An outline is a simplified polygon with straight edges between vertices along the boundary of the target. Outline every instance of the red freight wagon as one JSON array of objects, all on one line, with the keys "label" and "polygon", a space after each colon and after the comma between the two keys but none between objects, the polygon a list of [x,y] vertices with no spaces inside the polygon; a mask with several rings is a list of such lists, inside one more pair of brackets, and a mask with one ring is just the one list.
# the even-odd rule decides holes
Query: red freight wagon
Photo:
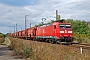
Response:
[{"label": "red freight wagon", "polygon": [[14,33],[10,34],[7,36],[14,37]]},{"label": "red freight wagon", "polygon": [[16,37],[17,36],[16,31],[14,37]]},{"label": "red freight wagon", "polygon": [[36,35],[36,28],[34,27],[30,28],[29,27],[26,31],[27,38],[34,38]]},{"label": "red freight wagon", "polygon": [[37,39],[41,39],[52,42],[52,43],[57,42],[62,42],[60,41],[65,42],[72,42],[73,41],[73,37],[72,34],[73,36],[72,28],[70,23],[62,22],[54,22],[54,23],[48,26],[42,26],[37,28],[36,37]]},{"label": "red freight wagon", "polygon": [[19,36],[19,32],[16,32],[16,36],[18,37]]},{"label": "red freight wagon", "polygon": [[25,30],[22,30],[22,34],[21,32],[22,35],[22,38],[25,37]]},{"label": "red freight wagon", "polygon": [[15,37],[15,33],[14,34],[13,32],[12,37]]},{"label": "red freight wagon", "polygon": [[19,37],[22,37],[22,31],[19,31]]},{"label": "red freight wagon", "polygon": [[26,32],[27,37],[31,38],[33,35],[33,29],[35,28],[29,28],[26,30],[27,34]]}]

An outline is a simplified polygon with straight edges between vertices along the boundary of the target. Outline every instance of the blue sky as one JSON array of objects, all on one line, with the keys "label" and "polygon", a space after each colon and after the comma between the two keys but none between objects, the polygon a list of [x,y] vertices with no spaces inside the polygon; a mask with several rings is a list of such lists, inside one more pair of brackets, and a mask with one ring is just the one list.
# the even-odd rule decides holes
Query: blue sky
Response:
[{"label": "blue sky", "polygon": [[14,27],[16,24],[17,22],[18,27],[18,31],[19,31],[22,29],[20,28],[25,29],[25,15],[30,15],[28,16],[27,17],[27,21],[28,19],[27,23],[27,27],[28,29],[31,22],[32,26],[33,26],[40,23],[41,21],[42,23],[42,18],[46,18],[47,20],[46,19],[45,23],[50,21],[50,19],[54,19],[55,21],[55,11],[58,10],[58,12],[61,16],[61,19],[70,19],[68,18],[72,19],[77,20],[75,19],[81,20],[90,21],[90,0],[66,0],[68,1],[64,0],[0,0],[0,32],[5,33],[9,33],[7,32],[13,33],[14,29]]},{"label": "blue sky", "polygon": [[22,6],[31,5],[35,4],[36,1],[34,0],[0,0],[0,3],[13,6]]}]

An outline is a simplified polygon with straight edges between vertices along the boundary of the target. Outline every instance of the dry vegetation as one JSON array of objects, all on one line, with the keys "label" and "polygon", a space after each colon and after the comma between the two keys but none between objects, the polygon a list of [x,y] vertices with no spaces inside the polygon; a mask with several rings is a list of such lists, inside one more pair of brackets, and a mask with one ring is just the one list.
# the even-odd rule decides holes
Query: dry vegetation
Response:
[{"label": "dry vegetation", "polygon": [[4,40],[4,38],[0,37],[0,45]]},{"label": "dry vegetation", "polygon": [[0,43],[1,45],[4,41],[5,35],[0,32]]},{"label": "dry vegetation", "polygon": [[90,60],[90,49],[83,49],[83,53],[81,55],[80,50],[80,48],[72,47],[65,45],[53,44],[42,42],[33,41],[20,39],[14,38],[8,38],[10,39],[12,44],[11,45],[11,49],[13,49],[18,53],[15,55],[19,55],[17,54],[22,55],[22,57],[28,58],[28,60]]}]

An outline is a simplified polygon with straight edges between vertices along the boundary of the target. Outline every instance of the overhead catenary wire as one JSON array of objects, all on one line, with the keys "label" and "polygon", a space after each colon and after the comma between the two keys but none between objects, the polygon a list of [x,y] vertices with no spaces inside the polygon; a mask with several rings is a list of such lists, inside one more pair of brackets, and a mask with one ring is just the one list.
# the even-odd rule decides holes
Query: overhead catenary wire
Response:
[{"label": "overhead catenary wire", "polygon": [[[50,9],[62,1],[59,1],[57,2],[51,6],[49,6],[51,7],[47,9],[40,13],[33,17],[37,17],[45,12]],[[67,6],[68,4],[72,3],[72,2],[68,3],[67,2]],[[62,7],[65,3],[66,5],[66,3],[65,2],[62,6],[61,4]]]},{"label": "overhead catenary wire", "polygon": [[[85,12],[80,13],[75,16],[78,17],[79,15],[79,17],[84,14],[90,13],[90,12],[85,11]],[[76,5],[76,7],[81,5],[84,4],[88,3],[90,1],[86,1],[86,2]],[[65,12],[69,10],[67,9],[67,10],[62,11],[60,12]],[[70,9],[74,8],[75,7],[71,7]],[[90,17],[90,16],[86,16],[86,17]]]},{"label": "overhead catenary wire", "polygon": [[[73,7],[71,7],[69,9],[75,8],[75,7],[81,6],[82,4],[85,4],[89,2],[89,0],[83,3],[80,3],[80,4],[76,4],[75,7],[73,6]],[[70,11],[68,9],[66,9],[59,12],[66,12],[66,11]],[[82,14],[88,13],[88,12],[82,12]],[[80,13],[79,15],[81,15]],[[90,13],[90,12],[89,12]]]},{"label": "overhead catenary wire", "polygon": [[[81,15],[80,13],[76,15],[76,17],[80,17],[82,15],[83,17],[84,14],[88,14],[88,13],[90,14],[90,12],[81,12],[83,13]],[[89,15],[88,15],[86,16],[84,17],[90,17]]]},{"label": "overhead catenary wire", "polygon": [[59,3],[61,2],[59,1],[54,4],[54,5],[50,6],[50,8],[48,8],[48,9],[43,11],[43,12],[40,13],[33,17],[37,17],[37,16],[42,14],[47,11],[47,10],[53,7],[55,5]]},{"label": "overhead catenary wire", "polygon": [[[41,15],[45,12],[47,11],[62,1],[59,1],[54,4],[49,8],[40,13],[33,17],[35,17],[36,18]],[[76,3],[75,7],[74,6],[64,10],[63,10],[59,12],[65,12],[69,10],[67,9],[71,9],[74,8],[81,5],[89,2],[89,0],[83,3],[77,4]],[[73,3],[71,2],[67,4]],[[63,6],[62,4],[61,6]]]},{"label": "overhead catenary wire", "polygon": [[[75,7],[76,7],[89,2],[90,1],[86,1],[86,2],[78,4],[78,6],[76,3]],[[59,12],[63,12],[68,11],[68,9],[66,9],[64,10]],[[75,6],[68,8],[70,9],[75,8],[73,7]]]}]

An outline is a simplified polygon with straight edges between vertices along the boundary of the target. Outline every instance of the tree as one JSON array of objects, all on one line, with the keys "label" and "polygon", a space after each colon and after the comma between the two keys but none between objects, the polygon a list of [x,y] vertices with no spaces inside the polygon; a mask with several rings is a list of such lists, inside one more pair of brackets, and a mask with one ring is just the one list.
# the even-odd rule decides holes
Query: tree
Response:
[{"label": "tree", "polygon": [[79,20],[67,19],[66,22],[70,22],[72,24],[72,28],[74,32],[78,32],[80,34],[88,34],[89,36],[90,32],[90,29],[87,24],[86,21],[82,20],[84,21]]}]

